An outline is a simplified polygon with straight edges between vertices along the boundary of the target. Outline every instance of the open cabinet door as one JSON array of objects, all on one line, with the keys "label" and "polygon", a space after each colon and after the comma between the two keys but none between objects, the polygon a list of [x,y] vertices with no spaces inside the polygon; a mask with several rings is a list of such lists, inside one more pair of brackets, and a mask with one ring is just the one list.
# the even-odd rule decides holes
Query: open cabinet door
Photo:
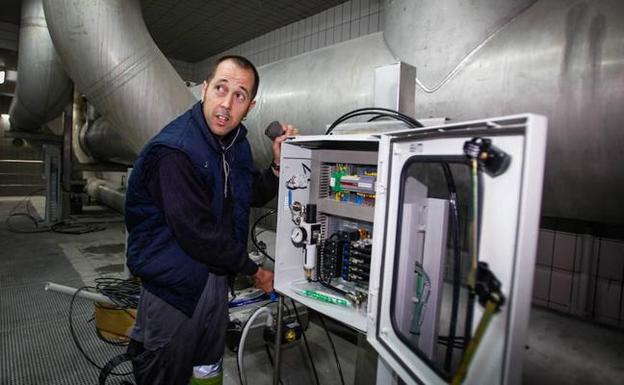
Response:
[{"label": "open cabinet door", "polygon": [[441,384],[448,383],[484,384],[517,384],[521,381],[523,351],[528,323],[540,213],[546,137],[546,119],[541,116],[525,114],[380,135],[377,195],[374,217],[373,245],[367,317],[367,338],[383,360],[407,383]]}]

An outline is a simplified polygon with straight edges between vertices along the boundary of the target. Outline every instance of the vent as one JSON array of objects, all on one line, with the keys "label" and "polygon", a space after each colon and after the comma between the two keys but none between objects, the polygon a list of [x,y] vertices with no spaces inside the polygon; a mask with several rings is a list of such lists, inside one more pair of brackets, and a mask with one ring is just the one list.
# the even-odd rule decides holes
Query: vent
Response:
[{"label": "vent", "polygon": [[330,193],[330,173],[331,167],[329,164],[323,163],[320,168],[319,183],[319,198],[322,199],[329,197]]}]

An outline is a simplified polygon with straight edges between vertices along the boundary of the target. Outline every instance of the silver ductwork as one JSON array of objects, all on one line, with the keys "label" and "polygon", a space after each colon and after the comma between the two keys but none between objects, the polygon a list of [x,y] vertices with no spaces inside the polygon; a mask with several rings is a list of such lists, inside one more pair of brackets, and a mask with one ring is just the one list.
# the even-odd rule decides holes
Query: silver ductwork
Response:
[{"label": "silver ductwork", "polygon": [[41,128],[43,124],[59,116],[63,109],[70,101],[72,89],[72,85],[57,56],[48,31],[41,0],[23,0],[21,6],[21,20],[19,36],[18,77],[16,89],[9,112],[10,118],[10,126],[12,130],[33,131]]},{"label": "silver ductwork", "polygon": [[[43,0],[45,13],[52,40],[67,71],[79,89],[117,131],[129,149],[136,155],[147,141],[163,127],[193,104],[195,99],[173,67],[153,42],[143,20],[139,0]],[[97,148],[89,151],[100,151],[100,143],[92,143]],[[112,148],[101,147],[101,151],[107,151]]]},{"label": "silver ductwork", "polygon": [[432,2],[421,0],[386,0],[384,13],[385,37],[389,47],[398,58],[417,67],[416,116],[447,116],[457,121],[523,112],[533,112],[545,115],[549,120],[548,150],[544,184],[543,215],[606,222],[624,223],[624,152],[622,148],[624,141],[624,49],[624,2],[609,0],[571,2],[563,0],[486,1],[474,2],[447,0]]},{"label": "silver ductwork", "polygon": [[[93,158],[102,161],[108,161],[131,166],[136,158],[137,154],[133,149],[129,147],[122,132],[116,129],[103,117],[100,117],[92,123],[85,122],[81,128],[78,135],[78,139],[80,147],[84,152]],[[154,134],[158,132],[159,129],[153,132]]]},{"label": "silver ductwork", "polygon": [[266,167],[272,161],[272,152],[270,142],[264,135],[264,130],[269,123],[276,119],[296,125],[303,134],[324,134],[327,125],[346,112],[357,108],[373,106],[374,92],[374,75],[376,67],[393,63],[395,60],[386,46],[380,32],[320,49],[258,68],[260,77],[260,87],[256,106],[249,115],[249,120],[245,123],[249,130],[249,138],[257,167]]},{"label": "silver ductwork", "polygon": [[[270,144],[263,134],[266,124],[275,119],[297,125],[304,134],[322,134],[326,125],[345,112],[373,104],[374,68],[400,60],[417,67],[416,117],[448,117],[456,121],[523,112],[541,113],[549,117],[549,145],[542,214],[549,216],[619,223],[624,223],[624,205],[619,198],[624,192],[624,153],[618,149],[624,141],[624,112],[620,107],[624,99],[624,47],[619,43],[624,35],[624,3],[612,0],[573,3],[563,0],[535,0],[466,2],[455,0],[434,2],[403,0],[384,0],[384,32],[349,41],[260,67],[261,84],[257,105],[246,122],[257,165],[264,167],[271,159]],[[121,139],[110,139],[103,129],[89,144],[104,156],[112,155],[116,143],[127,143],[131,153],[137,153],[144,143],[166,124],[193,104],[194,98],[149,36],[141,17],[138,1],[105,0],[43,0],[52,37],[68,71],[78,86],[115,129],[109,128]]]}]

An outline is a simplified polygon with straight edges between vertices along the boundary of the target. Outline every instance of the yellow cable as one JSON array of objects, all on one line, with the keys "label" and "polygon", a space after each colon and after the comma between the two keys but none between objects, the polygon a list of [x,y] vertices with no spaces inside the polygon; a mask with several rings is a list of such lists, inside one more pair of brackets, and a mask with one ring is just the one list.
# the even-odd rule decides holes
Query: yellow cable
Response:
[{"label": "yellow cable", "polygon": [[470,159],[472,187],[472,200],[471,233],[471,268],[468,274],[467,283],[470,290],[474,292],[476,286],[476,282],[478,254],[478,236],[479,214],[479,209],[478,205],[479,201],[478,190],[478,163],[476,159]]},{"label": "yellow cable", "polygon": [[474,335],[471,339],[459,365],[453,377],[451,384],[454,385],[460,385],[465,378],[470,364],[486,330],[498,307],[498,303],[491,298],[487,303],[483,314],[480,320]]}]

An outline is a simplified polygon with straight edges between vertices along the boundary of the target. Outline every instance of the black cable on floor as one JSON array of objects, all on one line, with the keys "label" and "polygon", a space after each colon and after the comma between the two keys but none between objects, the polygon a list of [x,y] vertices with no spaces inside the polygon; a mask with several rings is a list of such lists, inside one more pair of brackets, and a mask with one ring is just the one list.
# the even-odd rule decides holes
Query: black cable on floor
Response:
[{"label": "black cable on floor", "polygon": [[[274,364],[272,356],[270,350],[269,346],[266,342],[264,345],[269,361],[271,365],[271,367],[274,367]],[[279,380],[278,378],[279,384],[283,385],[283,384],[280,377]]]},{"label": "black cable on floor", "polygon": [[341,382],[342,385],[345,385],[343,374],[337,353],[335,346],[327,327],[322,314],[317,312],[317,316],[318,315],[324,330],[330,343],[333,353],[339,374]]},{"label": "black cable on floor", "polygon": [[316,385],[320,385],[318,374],[316,369],[308,342],[305,332],[303,329],[302,323],[297,309],[293,299],[291,298],[290,298],[292,305],[294,309],[297,320],[297,321],[302,327],[302,336],[304,340],[304,343],[308,356],[310,362],[312,367]]},{"label": "black cable on floor", "polygon": [[[81,291],[85,291],[94,288],[92,287],[85,286],[76,290],[72,297],[70,304],[69,313],[69,323],[70,333],[74,342],[76,346],[79,351],[88,362],[102,372],[103,367],[97,364],[86,352],[80,343],[75,331],[73,323],[73,314],[74,304],[76,299],[78,295]],[[125,376],[132,375],[133,371],[128,372],[124,372],[120,373],[111,372],[110,374],[117,376]]]}]

